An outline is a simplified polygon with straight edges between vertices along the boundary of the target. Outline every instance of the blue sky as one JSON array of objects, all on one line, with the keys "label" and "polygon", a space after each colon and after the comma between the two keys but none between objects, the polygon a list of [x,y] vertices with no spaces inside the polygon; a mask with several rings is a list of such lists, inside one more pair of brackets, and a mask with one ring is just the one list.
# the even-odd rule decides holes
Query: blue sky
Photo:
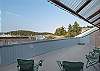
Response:
[{"label": "blue sky", "polygon": [[62,25],[66,27],[67,29],[68,24],[72,24],[76,21],[82,26],[90,25],[88,23],[84,22],[85,21],[78,19],[80,18],[75,17],[72,15],[56,7],[48,2],[46,1],[48,0],[2,0],[2,5],[0,6],[1,12],[2,10],[1,15],[1,19],[2,17],[1,24],[1,32],[6,32],[16,30],[27,30],[39,32],[54,32],[56,28],[62,26]]}]

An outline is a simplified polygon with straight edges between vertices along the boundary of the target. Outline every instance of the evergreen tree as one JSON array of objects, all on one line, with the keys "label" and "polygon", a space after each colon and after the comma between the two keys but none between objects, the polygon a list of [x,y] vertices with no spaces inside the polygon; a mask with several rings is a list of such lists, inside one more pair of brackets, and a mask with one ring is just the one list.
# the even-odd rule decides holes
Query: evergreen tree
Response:
[{"label": "evergreen tree", "polygon": [[81,28],[77,22],[75,21],[74,25],[73,26],[74,36],[79,35],[81,32]]},{"label": "evergreen tree", "polygon": [[81,32],[81,28],[77,22],[75,21],[74,25],[69,24],[68,29],[68,31],[69,37],[73,37],[80,34]]},{"label": "evergreen tree", "polygon": [[57,28],[55,32],[55,35],[62,36],[60,35],[65,35],[66,33],[65,27],[62,26],[62,27]]},{"label": "evergreen tree", "polygon": [[73,37],[73,28],[71,24],[69,24],[68,29],[68,37]]}]

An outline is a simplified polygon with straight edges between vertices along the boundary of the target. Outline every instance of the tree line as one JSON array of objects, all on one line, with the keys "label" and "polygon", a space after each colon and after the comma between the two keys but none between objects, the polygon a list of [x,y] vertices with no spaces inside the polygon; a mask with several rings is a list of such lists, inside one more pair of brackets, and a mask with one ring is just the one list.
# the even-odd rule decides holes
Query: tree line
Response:
[{"label": "tree line", "polygon": [[68,37],[73,37],[80,34],[82,30],[82,29],[79,24],[75,21],[73,25],[69,24],[68,27],[68,31],[66,31],[66,28],[64,26],[57,28],[54,34],[60,36],[62,35]]},{"label": "tree line", "polygon": [[[72,37],[76,36],[80,34],[82,30],[82,26],[81,28],[80,25],[75,21],[73,25],[69,24],[67,29],[68,29],[67,31],[66,28],[64,26],[57,28],[56,29],[54,33],[45,32],[41,32],[40,34],[40,32],[36,32],[24,30],[12,31],[6,33],[4,34],[8,34],[18,36],[28,36],[41,35],[49,35],[47,34],[52,35],[56,36],[55,35],[59,36]],[[87,26],[87,28],[93,28],[93,26]],[[84,26],[83,28],[85,28]]]},{"label": "tree line", "polygon": [[45,32],[41,33],[43,32],[36,32],[24,30],[19,30],[17,31],[11,31],[4,34],[8,34],[18,36],[29,36],[40,35],[44,35],[51,34],[53,33]]}]

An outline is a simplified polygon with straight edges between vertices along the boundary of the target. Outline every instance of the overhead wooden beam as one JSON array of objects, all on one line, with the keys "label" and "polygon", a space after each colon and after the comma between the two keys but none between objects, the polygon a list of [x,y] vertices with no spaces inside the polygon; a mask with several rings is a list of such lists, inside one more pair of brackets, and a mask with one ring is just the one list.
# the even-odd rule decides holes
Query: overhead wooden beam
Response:
[{"label": "overhead wooden beam", "polygon": [[99,14],[100,14],[100,9],[87,18],[87,20],[90,20],[91,19],[95,16]]},{"label": "overhead wooden beam", "polygon": [[93,23],[100,19],[100,17],[98,17],[98,18],[91,22],[92,23]]},{"label": "overhead wooden beam", "polygon": [[100,23],[97,23],[95,26],[99,28],[100,28]]},{"label": "overhead wooden beam", "polygon": [[[47,2],[51,2],[56,4],[63,9],[67,10],[68,11],[72,14],[76,15],[77,16],[81,19],[82,19],[87,22],[95,26],[98,26],[92,23],[96,21],[99,19],[100,19],[100,17],[95,20],[91,22],[88,20],[93,17],[99,13],[100,13],[100,9],[96,12],[95,13],[97,14],[92,15],[87,18],[85,18],[79,14],[77,13],[73,10],[59,1],[60,0],[50,0]],[[82,10],[82,6],[81,9],[79,10]],[[85,7],[87,5],[86,3]],[[90,0],[87,1],[89,2]],[[79,12],[78,10],[77,12]],[[98,28],[100,28],[99,26]],[[83,6],[83,8],[84,8],[84,7]]]},{"label": "overhead wooden beam", "polygon": [[91,22],[86,19],[82,16],[77,13],[76,12],[65,5],[58,0],[49,0],[52,2],[56,4],[65,9],[69,11],[73,14],[84,20],[89,23],[92,24]]},{"label": "overhead wooden beam", "polygon": [[93,0],[89,0],[85,2],[76,12],[77,13],[78,13],[85,7]]}]

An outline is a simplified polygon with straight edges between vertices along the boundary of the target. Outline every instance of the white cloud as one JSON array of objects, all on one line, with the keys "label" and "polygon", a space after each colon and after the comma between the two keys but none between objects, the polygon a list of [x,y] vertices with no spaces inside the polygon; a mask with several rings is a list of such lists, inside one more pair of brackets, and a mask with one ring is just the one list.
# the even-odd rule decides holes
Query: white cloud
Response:
[{"label": "white cloud", "polygon": [[17,16],[22,16],[13,12],[6,11],[7,14],[11,14]]}]

